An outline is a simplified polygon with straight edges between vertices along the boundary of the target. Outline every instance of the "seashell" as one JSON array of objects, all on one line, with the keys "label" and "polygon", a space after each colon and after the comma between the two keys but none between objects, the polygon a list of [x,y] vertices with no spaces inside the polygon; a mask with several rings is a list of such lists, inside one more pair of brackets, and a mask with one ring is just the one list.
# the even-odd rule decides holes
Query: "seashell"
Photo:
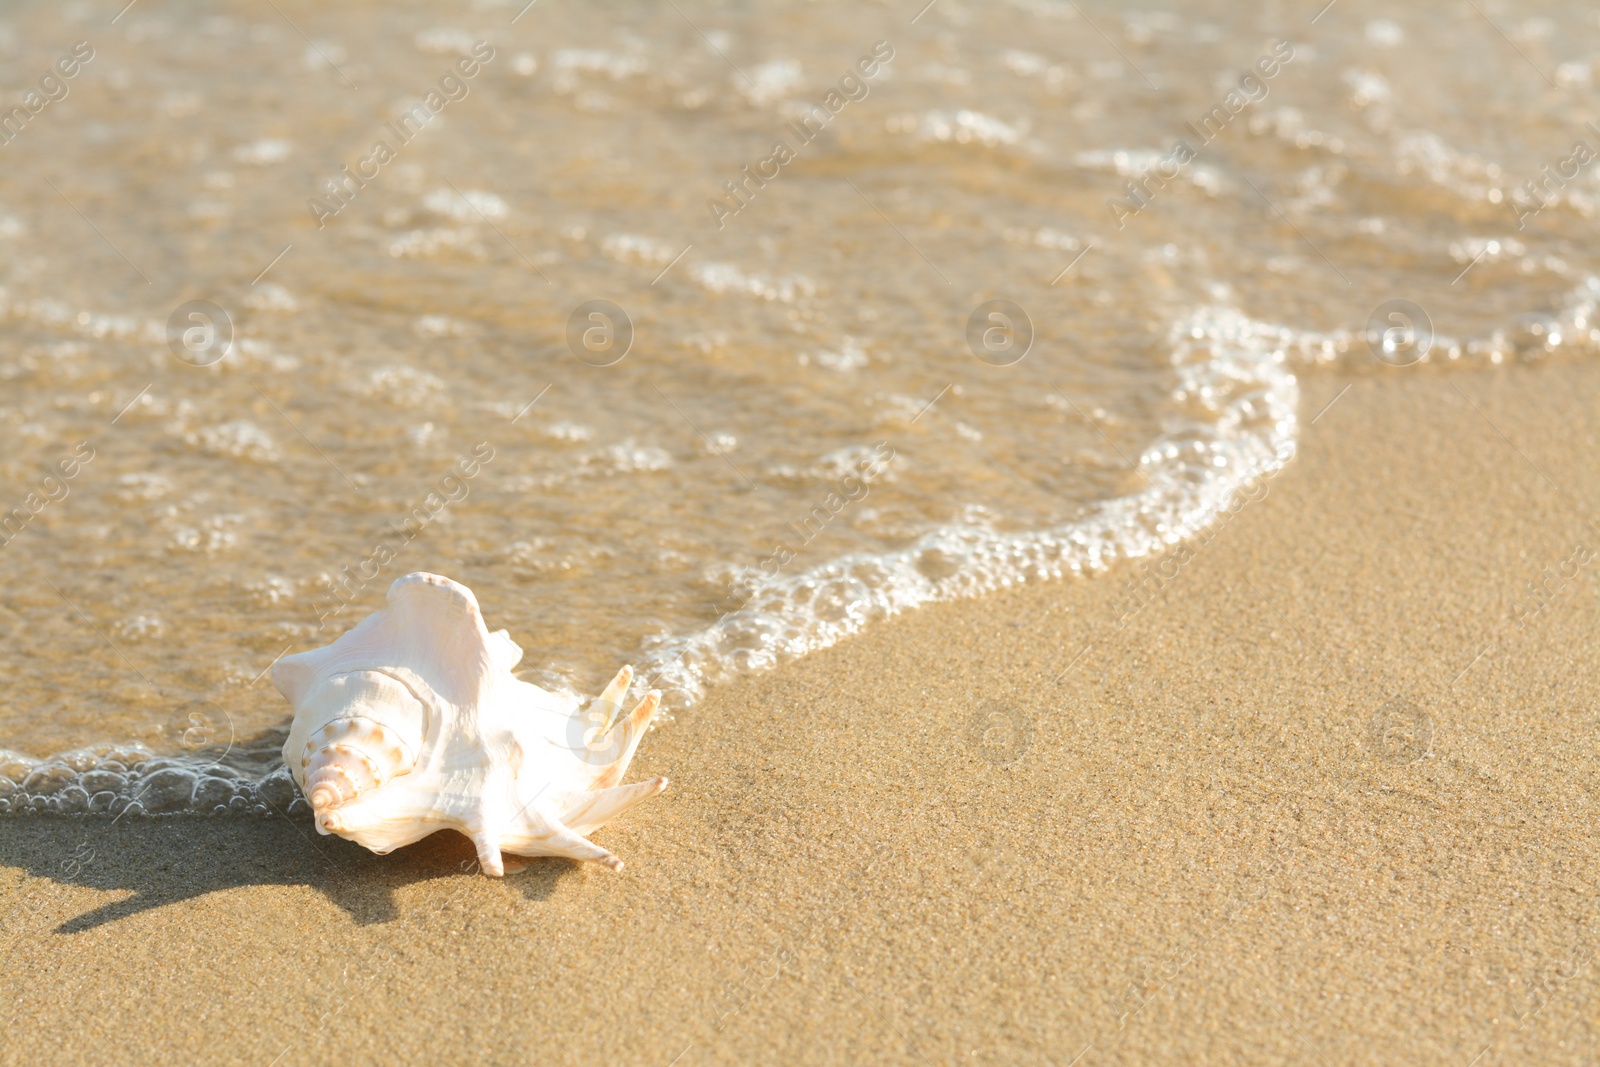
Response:
[{"label": "seashell", "polygon": [[443,829],[455,829],[473,840],[484,874],[503,876],[509,857],[553,856],[597,860],[618,871],[623,861],[585,837],[622,812],[666,788],[666,777],[626,786],[619,784],[659,702],[659,692],[650,691],[624,719],[617,715],[634,675],[626,665],[588,708],[514,677],[512,670],[523,654],[505,630],[488,633],[472,591],[449,579],[420,571],[395,580],[387,594],[387,604],[326,647],[284,657],[272,667],[273,680],[295,711],[283,758],[315,813],[317,829],[358,843],[381,855]]}]

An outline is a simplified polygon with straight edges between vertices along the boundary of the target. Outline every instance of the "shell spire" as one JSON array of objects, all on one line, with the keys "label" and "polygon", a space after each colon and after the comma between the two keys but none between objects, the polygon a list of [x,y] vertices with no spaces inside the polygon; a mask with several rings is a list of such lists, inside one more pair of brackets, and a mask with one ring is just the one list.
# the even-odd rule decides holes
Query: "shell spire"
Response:
[{"label": "shell spire", "polygon": [[295,709],[284,760],[313,808],[319,833],[336,834],[383,854],[442,829],[456,829],[475,842],[482,871],[498,877],[506,871],[503,854],[593,859],[620,870],[622,861],[584,836],[668,785],[665,777],[623,787],[621,781],[660,701],[652,690],[624,717],[620,712],[634,675],[626,665],[588,708],[518,679],[511,673],[523,653],[504,630],[489,633],[472,591],[447,578],[418,571],[393,582],[385,606],[326,647],[282,658],[272,669],[273,681]]}]

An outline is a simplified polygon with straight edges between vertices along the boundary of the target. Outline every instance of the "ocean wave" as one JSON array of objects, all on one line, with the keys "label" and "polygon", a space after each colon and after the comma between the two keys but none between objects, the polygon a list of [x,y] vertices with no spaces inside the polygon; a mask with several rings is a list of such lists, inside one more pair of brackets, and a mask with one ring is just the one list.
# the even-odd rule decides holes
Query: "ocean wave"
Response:
[{"label": "ocean wave", "polygon": [[[1141,451],[1134,466],[1144,488],[1094,504],[1081,518],[1041,530],[1004,532],[980,509],[929,531],[898,551],[850,553],[794,575],[744,571],[734,576],[741,604],[698,632],[662,635],[647,642],[637,685],[665,691],[664,707],[681,712],[702,698],[707,689],[749,671],[764,670],[836,643],[883,618],[928,604],[974,597],[1029,582],[1102,572],[1114,563],[1148,557],[1202,532],[1294,457],[1299,433],[1299,370],[1372,359],[1368,330],[1306,331],[1255,319],[1230,306],[1209,304],[1173,321],[1168,332],[1170,375],[1162,434]],[[286,767],[251,774],[210,755],[162,755],[138,744],[100,744],[40,759],[0,749],[0,815],[293,815],[305,809]],[[1417,360],[1484,365],[1600,350],[1600,278],[1591,277],[1571,291],[1553,313],[1525,316],[1470,342],[1437,335]]]},{"label": "ocean wave", "polygon": [[899,552],[849,554],[797,575],[745,580],[745,603],[698,633],[660,638],[645,656],[640,683],[666,691],[666,706],[681,710],[697,701],[707,688],[745,671],[765,669],[831,645],[879,619],[931,603],[972,597],[1027,582],[1100,572],[1116,561],[1152,554],[1206,528],[1252,481],[1272,475],[1294,456],[1299,388],[1290,361],[1310,361],[1328,338],[1257,321],[1230,307],[1202,308],[1172,325],[1170,336],[1173,383],[1168,431],[1140,454],[1137,469],[1147,486],[1138,492],[1104,501],[1082,519],[1040,531],[1009,533],[966,521],[936,527]]}]

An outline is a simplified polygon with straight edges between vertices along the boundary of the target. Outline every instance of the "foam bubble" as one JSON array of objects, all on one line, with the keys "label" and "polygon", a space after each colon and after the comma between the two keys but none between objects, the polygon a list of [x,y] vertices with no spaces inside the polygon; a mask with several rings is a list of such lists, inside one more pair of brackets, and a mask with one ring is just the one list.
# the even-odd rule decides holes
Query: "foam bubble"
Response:
[{"label": "foam bubble", "polygon": [[218,762],[189,757],[161,757],[139,744],[101,744],[36,759],[10,750],[0,750],[0,814],[27,815],[259,815],[299,813],[307,808],[285,766],[255,777]]},{"label": "foam bubble", "polygon": [[976,144],[986,147],[1016,146],[1029,131],[1031,124],[1027,118],[1011,123],[976,110],[962,109],[952,112],[935,109],[920,114],[908,114],[890,117],[885,124],[889,132],[911,132],[925,142]]},{"label": "foam bubble", "polygon": [[708,291],[718,294],[737,293],[754,296],[763,300],[792,303],[798,298],[809,298],[816,294],[816,283],[804,275],[790,275],[774,278],[746,273],[732,264],[716,262],[696,264],[690,275]]},{"label": "foam bubble", "polygon": [[464,29],[452,27],[436,27],[418,32],[414,38],[414,45],[420,51],[432,54],[452,54],[470,57],[477,39],[473,34]]},{"label": "foam bubble", "polygon": [[[1151,149],[1141,150],[1116,149],[1080,152],[1074,158],[1075,164],[1087,168],[1112,172],[1122,177],[1141,177],[1147,173],[1156,173],[1165,165],[1170,165],[1174,154]],[[1194,164],[1180,167],[1178,176],[1211,195],[1217,195],[1223,187],[1222,174],[1214,168],[1203,164]]]},{"label": "foam bubble", "polygon": [[258,425],[248,420],[233,420],[216,426],[206,427],[184,434],[185,442],[209,454],[246,459],[266,463],[275,462],[281,454],[274,440]]},{"label": "foam bubble", "polygon": [[509,208],[505,200],[497,194],[480,190],[466,190],[459,193],[454,189],[446,187],[434,190],[422,201],[427,210],[459,222],[473,222],[481,219],[498,220],[506,218],[509,213]]},{"label": "foam bubble", "polygon": [[679,253],[666,242],[649,237],[627,234],[615,234],[607,237],[602,241],[601,252],[609,258],[626,263],[640,263],[657,266],[671,262]]},{"label": "foam bubble", "polygon": [[740,76],[733,76],[733,84],[754,105],[764,107],[782,99],[800,88],[804,82],[801,65],[797,61],[786,59],[778,59],[761,64],[749,70],[749,81]]}]

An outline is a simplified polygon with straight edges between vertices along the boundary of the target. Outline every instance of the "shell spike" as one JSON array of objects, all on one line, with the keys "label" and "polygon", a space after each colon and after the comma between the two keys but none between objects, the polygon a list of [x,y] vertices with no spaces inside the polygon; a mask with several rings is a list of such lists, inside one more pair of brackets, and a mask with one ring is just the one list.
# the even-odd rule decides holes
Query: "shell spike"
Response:
[{"label": "shell spike", "polygon": [[498,836],[486,831],[479,831],[471,836],[477,852],[479,865],[481,872],[492,877],[503,877],[505,873]]},{"label": "shell spike", "polygon": [[596,721],[602,724],[599,732],[602,736],[609,733],[616,721],[623,699],[632,683],[633,673],[631,665],[624,665],[603,691],[589,706],[586,712],[586,718],[592,722]]},{"label": "shell spike", "polygon": [[563,816],[563,821],[576,832],[582,834],[590,833],[637,804],[662,793],[670,782],[664,776],[644,782],[596,790],[583,794]]},{"label": "shell spike", "polygon": [[615,758],[599,772],[591,785],[591,789],[597,790],[619,785],[640,743],[659,704],[661,695],[659,691],[651,690],[639,703],[624,721],[618,724],[606,738],[601,751],[613,753]]},{"label": "shell spike", "polygon": [[560,821],[537,819],[528,837],[525,852],[513,845],[511,850],[519,854],[554,856],[579,860],[597,860],[616,872],[623,868],[623,861],[604,848],[590,841]]}]

